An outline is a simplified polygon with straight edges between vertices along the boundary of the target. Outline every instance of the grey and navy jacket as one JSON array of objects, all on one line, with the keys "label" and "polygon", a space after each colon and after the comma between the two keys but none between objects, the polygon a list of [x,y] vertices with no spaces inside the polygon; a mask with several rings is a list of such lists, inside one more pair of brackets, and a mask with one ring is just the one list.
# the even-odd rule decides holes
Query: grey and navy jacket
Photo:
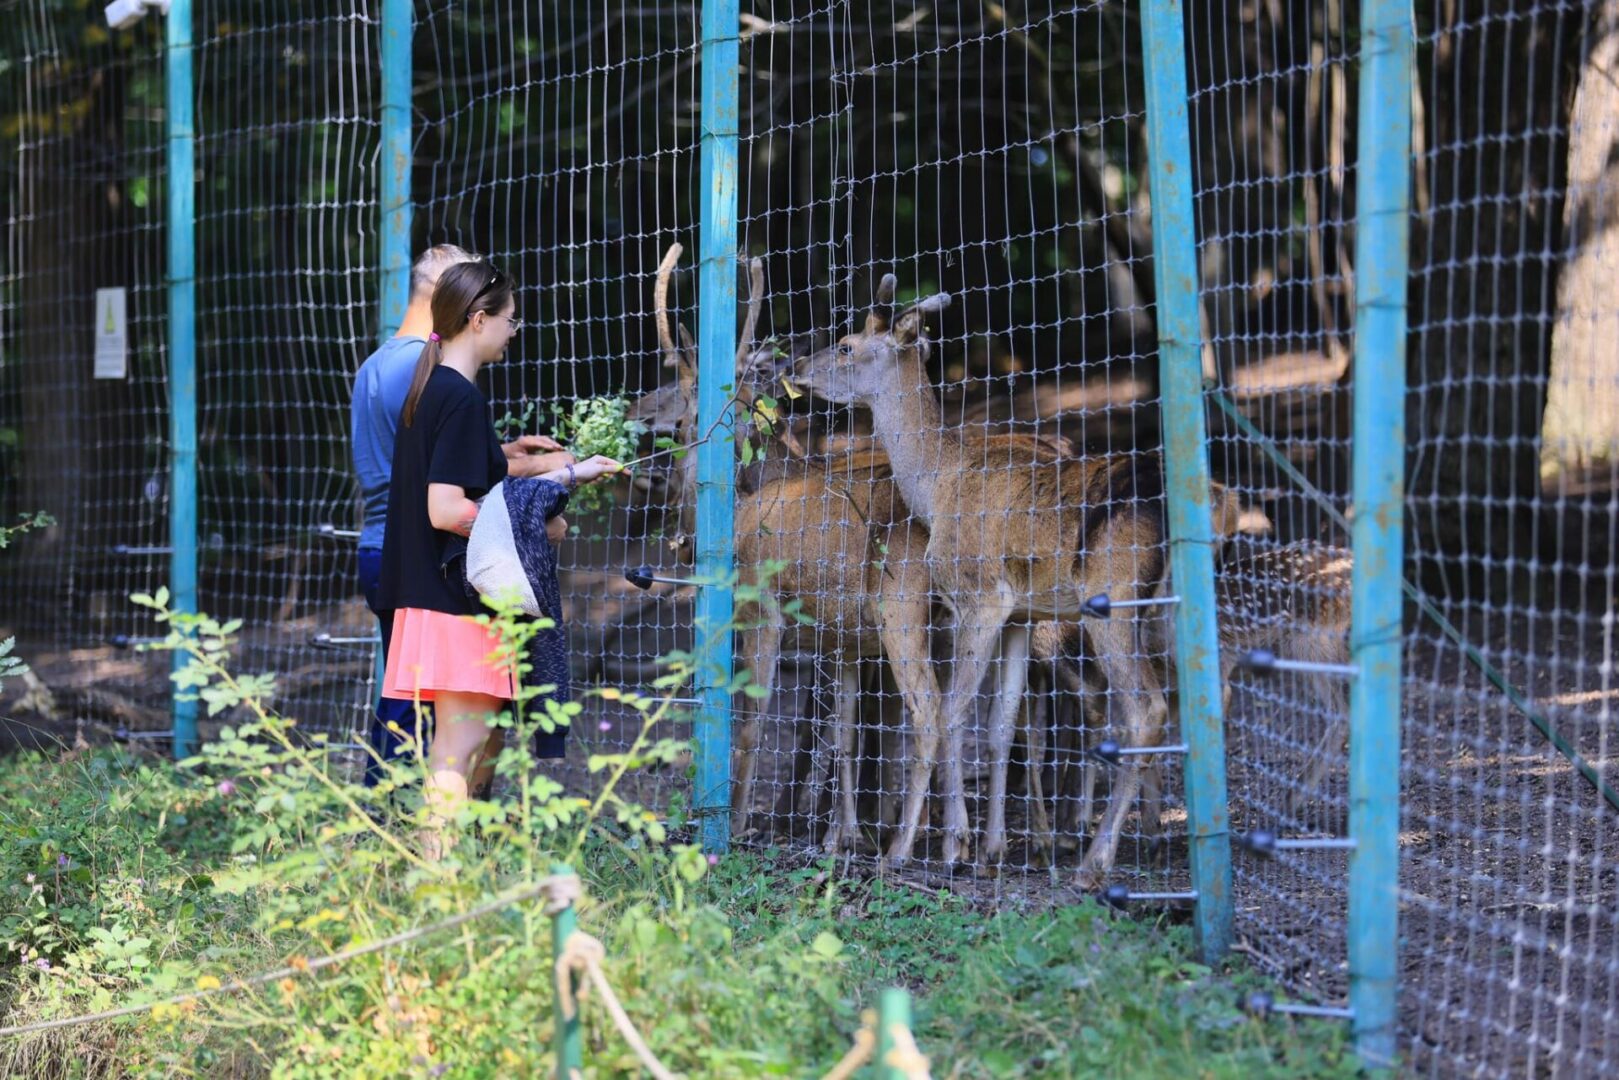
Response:
[{"label": "grey and navy jacket", "polygon": [[[545,716],[544,699],[562,704],[572,700],[566,631],[564,627],[557,552],[547,536],[547,523],[566,508],[569,492],[563,485],[538,477],[507,477],[484,497],[471,539],[446,561],[445,572],[456,574],[476,606],[483,607],[476,581],[487,591],[513,591],[527,617],[546,617],[556,625],[537,632],[530,641],[527,659],[530,670],[522,677],[526,686],[550,686],[555,688],[529,702],[529,716]],[[542,758],[563,757],[565,726],[552,733],[536,730],[536,755]]]}]

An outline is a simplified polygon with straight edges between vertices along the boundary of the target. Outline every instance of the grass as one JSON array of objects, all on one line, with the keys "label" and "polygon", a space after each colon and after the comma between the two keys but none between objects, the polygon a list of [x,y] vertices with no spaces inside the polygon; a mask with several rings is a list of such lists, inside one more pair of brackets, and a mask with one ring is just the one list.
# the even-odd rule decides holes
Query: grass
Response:
[{"label": "grass", "polygon": [[736,919],[738,950],[746,950],[789,928],[802,935],[837,934],[848,958],[844,974],[858,1006],[873,1006],[881,988],[903,985],[916,995],[917,1042],[934,1062],[934,1077],[1055,1078],[1102,1075],[1137,1077],[1328,1077],[1357,1075],[1342,1025],[1249,1020],[1235,1005],[1244,992],[1268,987],[1238,962],[1213,970],[1197,962],[1188,928],[1122,917],[1093,903],[1032,911],[986,912],[958,898],[876,880],[842,883],[830,874],[831,863],[783,871],[779,854],[729,859],[711,879],[716,902]]},{"label": "grass", "polygon": [[[828,862],[810,865],[775,851],[729,855],[697,880],[672,887],[637,844],[589,843],[577,862],[588,888],[580,925],[607,943],[609,976],[655,1050],[687,1077],[820,1076],[841,1055],[882,988],[903,985],[915,994],[916,1037],[938,1078],[1349,1076],[1356,1072],[1339,1025],[1249,1021],[1234,1006],[1240,993],[1263,984],[1238,963],[1212,970],[1198,963],[1185,927],[1124,918],[1093,904],[1034,911],[986,911],[955,896],[877,880],[839,880]],[[242,864],[242,836],[262,834],[264,818],[207,780],[110,752],[8,761],[0,787],[0,924],[10,976],[0,991],[7,1024],[69,1014],[188,989],[209,972],[251,974],[298,954],[313,954],[443,914],[445,898],[370,870],[333,867],[316,888],[268,878],[261,889],[224,888],[227,866]],[[525,945],[520,920],[492,918],[475,933],[246,1000],[172,1016],[60,1031],[0,1045],[0,1069],[17,1076],[417,1076],[425,1060],[443,1076],[515,1075],[547,1065],[550,1002],[545,935]],[[588,1007],[588,1076],[634,1075],[634,1060],[597,1010]],[[345,937],[321,923],[335,911],[374,928]],[[296,835],[284,846],[289,863],[309,855]]]}]

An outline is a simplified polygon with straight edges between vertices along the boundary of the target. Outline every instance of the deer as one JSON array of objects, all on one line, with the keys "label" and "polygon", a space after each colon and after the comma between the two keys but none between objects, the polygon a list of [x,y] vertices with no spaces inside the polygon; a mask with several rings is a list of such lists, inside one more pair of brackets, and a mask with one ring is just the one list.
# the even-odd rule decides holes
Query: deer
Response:
[{"label": "deer", "polygon": [[[926,317],[946,309],[952,298],[942,293],[913,304],[881,331],[861,330],[797,363],[793,382],[829,403],[866,406],[905,503],[930,531],[925,559],[934,586],[954,615],[954,669],[946,696],[945,859],[958,862],[971,839],[965,819],[959,746],[968,710],[993,657],[1001,659],[995,705],[989,726],[990,788],[979,858],[988,864],[1004,856],[1007,767],[1016,718],[1026,682],[1031,622],[1081,619],[1088,599],[1106,593],[1116,602],[1154,598],[1165,577],[1166,524],[1158,500],[1164,482],[1158,453],[1114,453],[1071,460],[1045,460],[1024,446],[947,428],[927,375]],[[1110,689],[1122,695],[1130,746],[1158,746],[1168,716],[1165,694],[1154,666],[1142,660],[1138,619],[1132,614],[1089,623],[1085,631]],[[1123,825],[1143,785],[1138,758],[1121,767],[1103,820],[1078,872],[1081,889],[1097,888],[1114,863]],[[1235,533],[1242,507],[1233,494],[1216,484],[1210,487],[1216,537],[1221,543]]]},{"label": "deer", "polygon": [[[929,536],[901,499],[885,454],[869,450],[809,462],[800,445],[783,437],[783,448],[794,461],[763,472],[758,488],[741,494],[736,509],[737,563],[746,570],[779,561],[786,568],[769,583],[777,602],[760,625],[743,630],[737,648],[761,686],[772,687],[786,626],[779,607],[791,596],[831,632],[840,678],[834,690],[834,763],[839,775],[839,798],[823,846],[832,851],[850,845],[855,838],[854,759],[855,660],[883,656],[894,670],[918,745],[909,762],[900,824],[887,849],[886,862],[898,866],[911,859],[940,746],[942,706],[929,650],[932,597],[923,557]],[[681,251],[675,244],[660,265],[654,306],[665,363],[677,369],[676,397],[661,389],[643,399],[637,409],[688,446],[696,435],[696,373],[689,334],[680,326],[678,345],[667,316],[667,281]],[[751,808],[759,732],[767,700],[747,700],[737,739],[737,780],[733,790],[733,826],[744,833]],[[756,262],[752,273],[749,310],[737,356],[737,386],[747,394],[768,382],[774,351],[750,352],[762,283]],[[689,452],[670,481],[672,500],[679,509],[683,533],[690,533],[695,485]],[[1073,448],[1058,437],[997,434],[986,439],[1013,444],[1043,459],[1074,455]],[[862,332],[878,335],[888,327],[897,280],[891,273],[881,279]],[[1036,648],[1037,658],[1061,665],[1064,659]],[[964,794],[958,791],[954,817],[965,818]],[[1056,645],[1056,636],[1036,639]]]},{"label": "deer", "polygon": [[[1229,555],[1216,567],[1215,588],[1222,716],[1230,716],[1233,671],[1253,650],[1266,650],[1282,658],[1342,666],[1349,664],[1348,637],[1353,554],[1347,549],[1311,539]],[[1336,674],[1313,672],[1303,677],[1304,692],[1327,721],[1297,786],[1289,796],[1283,812],[1297,820],[1323,779],[1334,745],[1341,746],[1346,733],[1348,682]],[[1099,765],[1081,738],[1075,762],[1060,770],[1055,786],[1061,800],[1054,830],[1043,806],[1037,803],[1034,816],[1037,847],[1054,850],[1057,833],[1077,834],[1089,826]],[[1088,703],[1106,700],[1106,686],[1096,665],[1087,662],[1086,623],[1047,624],[1056,635],[1045,651],[1071,661],[1058,671],[1061,686],[1071,697]],[[1148,654],[1159,660],[1172,714],[1176,705],[1174,623],[1170,618],[1153,621],[1146,636]],[[1144,820],[1149,828],[1155,823],[1158,786],[1156,761],[1147,775]],[[1087,703],[1087,720],[1081,733],[1106,727],[1106,719],[1095,723]],[[1031,789],[1031,798],[1040,799],[1039,789]]]},{"label": "deer", "polygon": [[[839,783],[832,823],[821,844],[830,852],[852,847],[858,835],[854,755],[858,660],[883,656],[894,672],[917,739],[931,760],[941,732],[941,697],[930,654],[932,595],[923,556],[928,535],[902,508],[885,456],[866,452],[817,463],[765,480],[756,490],[742,494],[736,505],[736,559],[742,581],[762,592],[761,600],[739,610],[738,658],[752,673],[753,681],[770,692],[788,628],[787,605],[795,598],[836,661],[834,761]],[[682,404],[677,440],[689,448],[698,437],[695,392],[697,373],[688,332],[681,326],[679,342],[671,331],[667,301],[668,280],[682,249],[674,244],[659,269],[654,306],[659,342],[667,364],[676,369]],[[769,698],[743,697],[734,751],[733,831],[746,833],[751,816],[760,734]],[[751,349],[762,289],[761,265],[755,259],[750,286],[750,311],[737,354],[739,401],[750,402],[762,366]],[[694,454],[687,452],[671,485],[685,532],[689,532],[695,492]],[[889,857],[909,858],[915,830],[894,836]],[[878,333],[886,320],[880,291],[878,304],[867,317],[866,330]],[[912,768],[907,798],[920,799],[928,784]]]}]

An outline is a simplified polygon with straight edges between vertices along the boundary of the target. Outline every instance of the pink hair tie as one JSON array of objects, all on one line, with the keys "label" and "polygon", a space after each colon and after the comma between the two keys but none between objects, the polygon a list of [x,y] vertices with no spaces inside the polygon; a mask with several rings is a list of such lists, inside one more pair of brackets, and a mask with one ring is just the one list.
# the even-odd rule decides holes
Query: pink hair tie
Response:
[{"label": "pink hair tie", "polygon": [[430,332],[429,336],[429,340],[433,342],[441,342],[441,336],[435,332]]}]

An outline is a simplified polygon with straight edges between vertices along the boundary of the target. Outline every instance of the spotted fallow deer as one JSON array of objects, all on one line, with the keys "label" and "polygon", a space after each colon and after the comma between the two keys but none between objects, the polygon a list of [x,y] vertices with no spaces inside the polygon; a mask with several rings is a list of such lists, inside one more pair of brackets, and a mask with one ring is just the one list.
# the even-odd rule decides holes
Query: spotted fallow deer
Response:
[{"label": "spotted fallow deer", "polygon": [[[931,582],[955,615],[954,668],[945,701],[947,747],[943,772],[946,859],[958,859],[970,839],[959,793],[964,783],[960,745],[968,711],[994,655],[1000,657],[1000,678],[989,728],[990,786],[980,859],[991,863],[1004,855],[1007,763],[1027,673],[1030,622],[1080,618],[1090,597],[1107,593],[1115,603],[1154,596],[1166,573],[1161,459],[1157,453],[1119,453],[1069,460],[1044,460],[1023,446],[948,428],[927,377],[925,319],[950,304],[944,293],[912,306],[880,332],[860,331],[798,363],[794,381],[826,401],[867,406],[905,502],[930,531],[926,557]],[[1135,616],[1117,615],[1087,624],[1086,631],[1109,687],[1122,700],[1129,746],[1159,745],[1168,711],[1158,673],[1144,655]],[[1095,888],[1112,867],[1123,825],[1143,784],[1139,758],[1131,758],[1114,784],[1107,813],[1079,871],[1081,888]],[[1235,532],[1241,509],[1235,497],[1219,487],[1212,489],[1216,534],[1223,540]]]},{"label": "spotted fallow deer", "polygon": [[[1348,549],[1312,540],[1302,540],[1283,545],[1263,544],[1247,551],[1232,550],[1216,567],[1215,586],[1223,715],[1229,719],[1233,672],[1250,652],[1263,649],[1281,658],[1342,667],[1349,664],[1348,636],[1353,555]],[[1075,836],[1089,828],[1099,762],[1087,754],[1086,740],[1106,727],[1105,710],[1096,704],[1107,700],[1107,687],[1095,665],[1087,662],[1089,621],[1047,625],[1046,651],[1070,662],[1058,671],[1060,687],[1092,715],[1082,731],[1059,731],[1060,737],[1078,737],[1065,763],[1058,768],[1056,833]],[[1346,731],[1348,682],[1338,673],[1310,672],[1298,682],[1309,705],[1299,725],[1319,732],[1315,739],[1302,733],[1295,745],[1305,746],[1305,764],[1281,809],[1296,821],[1317,792]],[[1173,711],[1175,676],[1174,619],[1166,618],[1151,621],[1145,652],[1159,662]],[[1045,807],[1036,804],[1034,816],[1035,843],[1040,849],[1052,850],[1056,842]],[[1143,821],[1150,828],[1155,818],[1155,785],[1150,784]]]}]

